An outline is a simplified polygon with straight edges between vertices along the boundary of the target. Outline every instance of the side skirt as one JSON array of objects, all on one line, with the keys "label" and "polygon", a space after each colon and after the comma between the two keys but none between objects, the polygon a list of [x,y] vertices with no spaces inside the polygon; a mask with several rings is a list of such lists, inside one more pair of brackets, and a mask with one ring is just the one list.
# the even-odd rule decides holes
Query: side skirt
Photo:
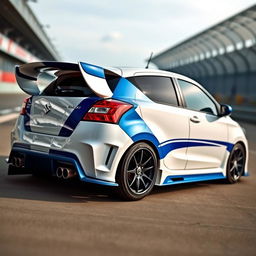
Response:
[{"label": "side skirt", "polygon": [[183,175],[175,175],[167,176],[162,184],[158,186],[172,185],[186,183],[203,181],[214,180],[225,179],[226,177],[222,174],[224,173],[209,173],[207,174],[201,174]]}]

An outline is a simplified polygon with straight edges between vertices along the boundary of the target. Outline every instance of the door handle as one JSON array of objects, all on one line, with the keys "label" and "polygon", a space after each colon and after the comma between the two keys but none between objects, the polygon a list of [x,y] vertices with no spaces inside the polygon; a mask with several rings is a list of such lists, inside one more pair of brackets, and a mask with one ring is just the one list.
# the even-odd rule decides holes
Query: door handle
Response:
[{"label": "door handle", "polygon": [[200,118],[199,120],[198,116],[192,116],[194,117],[190,117],[190,121],[194,122],[195,123],[200,123]]}]

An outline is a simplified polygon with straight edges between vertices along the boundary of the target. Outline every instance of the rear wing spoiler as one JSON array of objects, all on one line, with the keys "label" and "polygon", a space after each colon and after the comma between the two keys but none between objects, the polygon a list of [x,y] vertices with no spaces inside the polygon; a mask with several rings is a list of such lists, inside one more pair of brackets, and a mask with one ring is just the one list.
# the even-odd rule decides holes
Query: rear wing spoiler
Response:
[{"label": "rear wing spoiler", "polygon": [[[114,94],[109,87],[105,76],[110,76],[121,77],[121,70],[114,68],[105,68],[82,62],[77,63],[79,64],[60,62],[35,62],[21,65],[15,67],[15,73],[17,82],[20,88],[26,93],[30,95],[39,95],[44,88],[48,86],[50,82],[49,81],[47,85],[47,80],[52,81],[58,77],[58,74],[63,73],[63,71],[80,71],[83,77],[90,88],[94,93],[100,97],[110,97]],[[43,79],[46,84],[42,87],[39,83],[39,78],[42,74],[44,75]]]}]

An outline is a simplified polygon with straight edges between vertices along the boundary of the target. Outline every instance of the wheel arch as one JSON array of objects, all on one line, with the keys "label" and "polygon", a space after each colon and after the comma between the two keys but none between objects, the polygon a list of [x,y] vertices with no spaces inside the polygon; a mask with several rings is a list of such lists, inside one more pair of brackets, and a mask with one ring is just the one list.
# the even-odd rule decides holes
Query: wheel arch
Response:
[{"label": "wheel arch", "polygon": [[245,154],[245,162],[247,162],[248,152],[247,153],[247,148],[245,144],[242,140],[237,141],[235,144],[239,144],[244,148]]},{"label": "wheel arch", "polygon": [[[242,146],[244,150],[245,156],[245,164],[242,176],[247,176],[248,174],[247,168],[248,156],[248,148],[246,144],[243,140],[237,140],[233,145],[232,151],[235,146],[236,145],[238,144]],[[229,158],[231,153],[230,151]],[[228,162],[227,163],[228,165]]]},{"label": "wheel arch", "polygon": [[[137,200],[141,199],[152,191],[157,179],[159,167],[159,160],[158,153],[156,150],[155,145],[152,145],[150,141],[140,140],[133,143],[127,149],[122,156],[118,165],[118,168],[116,172],[116,181],[119,185],[117,191],[122,198],[126,200]],[[129,165],[136,152],[142,152],[140,156],[140,160],[137,159],[135,162],[135,169],[130,170],[129,172],[133,173],[133,176],[128,176]],[[149,154],[145,163],[142,162],[143,151],[147,149]],[[145,174],[143,170],[145,166],[145,171],[150,173]],[[146,164],[150,164],[150,167],[146,168]],[[152,169],[154,165],[155,169]],[[145,177],[147,178],[145,182]],[[144,184],[141,186],[142,182]]]},{"label": "wheel arch", "polygon": [[117,173],[119,172],[121,164],[122,164],[123,159],[128,151],[129,151],[130,148],[139,143],[143,142],[149,145],[154,151],[157,157],[157,162],[158,168],[159,170],[160,162],[160,155],[158,150],[155,144],[152,142],[148,140],[142,139],[143,140],[138,140],[131,144],[125,151],[120,159],[118,164],[117,169],[115,176],[115,181],[117,177]]},{"label": "wheel arch", "polygon": [[148,140],[139,140],[141,141],[136,141],[133,145],[137,143],[143,142],[151,146],[154,151],[155,152],[157,157],[158,165],[159,167],[160,156],[159,152],[157,148],[154,143]]}]

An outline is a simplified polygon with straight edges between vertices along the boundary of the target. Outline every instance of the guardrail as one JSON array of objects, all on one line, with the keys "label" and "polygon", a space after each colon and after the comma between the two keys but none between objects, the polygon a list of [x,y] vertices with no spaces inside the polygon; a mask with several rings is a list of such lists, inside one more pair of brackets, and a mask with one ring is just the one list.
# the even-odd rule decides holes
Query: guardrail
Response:
[{"label": "guardrail", "polygon": [[40,23],[35,15],[27,3],[26,2],[28,1],[14,0],[9,0],[13,7],[19,14],[21,18],[21,19],[25,20],[28,25],[30,28],[39,39],[47,50],[53,57],[53,58],[57,60],[61,58],[60,57],[55,47]]},{"label": "guardrail", "polygon": [[256,123],[256,107],[252,107],[236,106],[232,106],[233,110],[231,117],[233,117],[235,119],[242,121],[244,121],[252,123]]}]

